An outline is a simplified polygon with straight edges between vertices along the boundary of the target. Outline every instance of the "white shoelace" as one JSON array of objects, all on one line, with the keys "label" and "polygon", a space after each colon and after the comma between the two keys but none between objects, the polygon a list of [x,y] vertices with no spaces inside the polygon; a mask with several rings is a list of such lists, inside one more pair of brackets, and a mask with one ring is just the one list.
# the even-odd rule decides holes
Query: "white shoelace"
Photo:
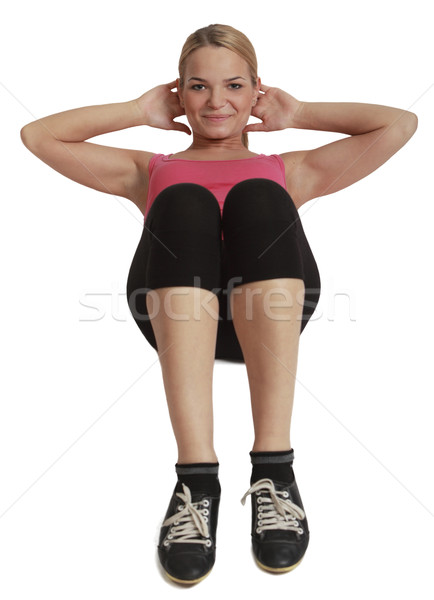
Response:
[{"label": "white shoelace", "polygon": [[300,507],[288,499],[283,499],[278,495],[288,498],[289,494],[285,491],[277,491],[272,480],[268,479],[261,479],[253,484],[240,501],[244,505],[248,494],[258,493],[257,503],[261,506],[258,507],[257,524],[257,533],[261,533],[264,530],[289,530],[304,533],[298,521],[305,518],[305,513]]},{"label": "white shoelace", "polygon": [[[166,546],[172,543],[202,543],[209,547],[212,544],[207,523],[209,512],[208,508],[209,504],[208,500],[192,503],[192,498],[190,489],[183,483],[184,494],[180,492],[175,494],[183,500],[185,505],[178,505],[178,512],[163,522],[163,526],[174,525],[170,530],[164,543]],[[207,538],[209,539],[201,539],[201,537]],[[202,506],[205,508],[198,508]]]}]

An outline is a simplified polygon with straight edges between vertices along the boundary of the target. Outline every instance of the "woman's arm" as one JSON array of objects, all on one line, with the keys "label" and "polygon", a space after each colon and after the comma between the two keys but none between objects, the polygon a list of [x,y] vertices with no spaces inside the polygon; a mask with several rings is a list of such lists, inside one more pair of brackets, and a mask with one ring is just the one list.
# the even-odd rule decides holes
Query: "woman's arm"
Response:
[{"label": "woman's arm", "polygon": [[262,84],[261,88],[265,93],[259,96],[258,102],[251,114],[261,119],[262,123],[247,126],[247,131],[270,131],[288,128],[309,129],[344,133],[350,136],[312,150],[298,151],[281,154],[285,164],[288,190],[297,207],[314,198],[336,192],[354,183],[371,173],[383,164],[409,140],[417,129],[417,116],[412,112],[382,105],[344,102],[301,102],[279,88],[271,88]]},{"label": "woman's arm", "polygon": [[143,212],[146,193],[149,160],[155,153],[111,147],[83,141],[89,138],[110,132],[140,125],[145,125],[165,129],[176,129],[190,133],[185,124],[173,122],[173,118],[184,113],[180,106],[177,94],[170,91],[176,81],[152,89],[136,99],[125,102],[82,107],[54,114],[32,122],[21,128],[21,138],[25,146],[41,160],[63,175],[81,184],[103,192],[128,198],[134,202]]},{"label": "woman's arm", "polygon": [[106,146],[82,141],[95,136],[138,125],[146,124],[140,114],[135,100],[113,104],[89,106],[70,110],[51,115],[25,125],[21,130],[21,138],[24,144],[36,157],[61,174],[78,183],[105,193],[130,199],[142,210],[145,199],[139,188],[146,188],[146,177],[143,172],[144,164],[154,153]]},{"label": "woman's arm", "polygon": [[299,102],[299,107],[290,123],[289,127],[303,129],[310,129],[343,133],[350,135],[357,135],[370,132],[389,124],[400,127],[406,127],[413,122],[417,128],[417,116],[413,113],[392,107],[374,104],[339,102]]},{"label": "woman's arm", "polygon": [[142,115],[135,100],[123,102],[82,107],[60,112],[31,122],[23,127],[21,131],[21,136],[24,142],[30,144],[38,144],[46,138],[66,142],[81,142],[87,139],[110,132],[144,124]]},{"label": "woman's arm", "polygon": [[281,155],[288,168],[288,178],[299,206],[314,198],[334,193],[349,186],[370,174],[392,157],[397,151],[403,147],[416,131],[418,123],[417,117],[414,113],[396,108],[381,105],[357,103],[334,103],[302,102],[290,127],[302,129],[311,129],[344,133],[351,136],[311,150]]}]

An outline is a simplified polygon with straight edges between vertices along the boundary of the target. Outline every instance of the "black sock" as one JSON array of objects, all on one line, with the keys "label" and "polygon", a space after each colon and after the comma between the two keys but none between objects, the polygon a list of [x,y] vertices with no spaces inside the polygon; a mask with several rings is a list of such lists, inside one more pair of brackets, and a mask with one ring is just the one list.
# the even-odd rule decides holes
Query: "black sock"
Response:
[{"label": "black sock", "polygon": [[213,495],[219,495],[221,491],[218,475],[219,463],[197,463],[181,464],[177,463],[175,466],[178,477],[178,482],[176,488],[176,492],[183,492],[182,482],[189,487],[191,492],[204,492]]},{"label": "black sock", "polygon": [[294,480],[294,475],[292,467],[294,456],[294,449],[283,451],[257,452],[250,452],[252,466],[251,485],[260,479],[267,478],[286,483],[292,483]]}]

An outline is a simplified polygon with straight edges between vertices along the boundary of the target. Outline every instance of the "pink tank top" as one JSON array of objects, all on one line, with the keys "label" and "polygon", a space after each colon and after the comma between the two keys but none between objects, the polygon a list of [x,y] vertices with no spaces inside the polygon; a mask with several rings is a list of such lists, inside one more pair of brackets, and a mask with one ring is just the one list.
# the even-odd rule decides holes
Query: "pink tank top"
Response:
[{"label": "pink tank top", "polygon": [[237,183],[250,178],[261,178],[270,179],[278,183],[286,190],[285,168],[282,158],[277,154],[267,155],[261,154],[257,156],[244,159],[226,160],[197,161],[185,159],[170,159],[172,155],[156,154],[149,161],[149,179],[146,211],[144,217],[145,221],[154,200],[161,191],[171,185],[178,183],[195,183],[203,186],[212,192],[217,200],[222,214],[226,196],[230,189]]}]

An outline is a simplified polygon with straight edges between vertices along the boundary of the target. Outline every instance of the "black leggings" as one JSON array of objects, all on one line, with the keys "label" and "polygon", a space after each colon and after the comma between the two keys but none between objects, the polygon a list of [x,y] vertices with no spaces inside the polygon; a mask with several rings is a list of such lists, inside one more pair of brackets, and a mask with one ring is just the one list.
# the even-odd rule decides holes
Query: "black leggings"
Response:
[{"label": "black leggings", "polygon": [[243,181],[233,186],[226,197],[222,214],[215,196],[203,186],[190,183],[181,183],[169,186],[156,197],[147,216],[142,234],[131,265],[127,282],[127,298],[129,308],[139,328],[154,349],[158,350],[151,322],[146,305],[146,293],[161,287],[186,286],[203,288],[212,291],[219,298],[219,317],[215,355],[216,359],[245,362],[233,324],[229,300],[230,290],[244,283],[277,278],[299,278],[304,281],[305,289],[303,312],[300,332],[302,332],[314,311],[320,296],[320,278],[317,265],[303,230],[298,212],[288,192],[280,185],[272,180],[256,178]]}]

